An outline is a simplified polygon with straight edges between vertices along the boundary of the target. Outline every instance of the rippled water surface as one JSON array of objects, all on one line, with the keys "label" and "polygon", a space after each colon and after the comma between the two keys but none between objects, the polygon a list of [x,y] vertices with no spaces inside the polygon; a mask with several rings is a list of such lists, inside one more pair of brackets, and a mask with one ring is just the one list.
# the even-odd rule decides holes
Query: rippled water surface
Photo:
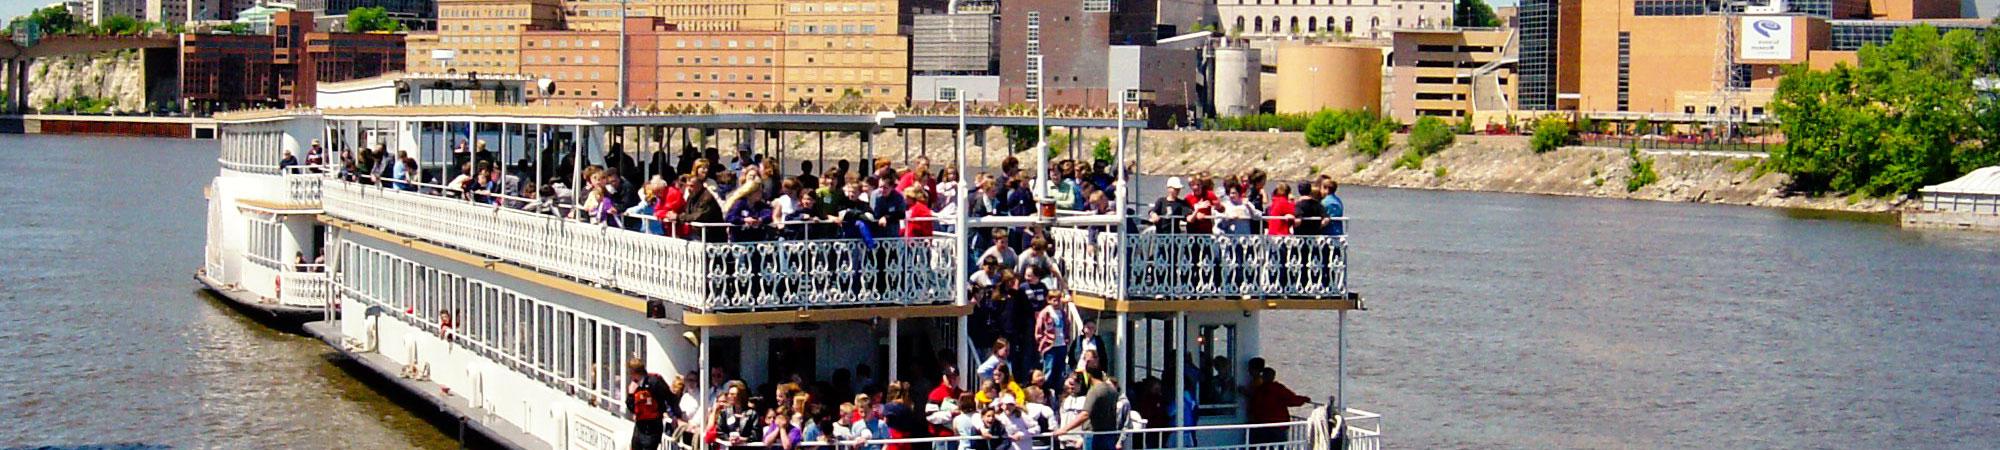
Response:
[{"label": "rippled water surface", "polygon": [[[1779,448],[1871,447],[2000,448],[2000,321],[2000,235],[1904,231],[1878,220],[1753,208],[1512,195],[1349,189],[1355,287],[1368,293],[1372,309],[1350,318],[1349,393],[1354,406],[1385,413],[1390,446],[1401,448],[1648,448],[1672,446]],[[393,448],[454,446],[449,438],[329,362],[329,349],[307,338],[270,330],[198,292],[188,275],[199,263],[204,230],[201,186],[216,173],[213,141],[0,136],[0,446],[135,443],[228,448]],[[1264,347],[1288,384],[1316,398],[1332,392],[1332,313],[1267,314]]]},{"label": "rippled water surface", "polygon": [[[1371,310],[1350,315],[1350,398],[1360,407],[1385,413],[1391,446],[1404,448],[1644,448],[1682,446],[1717,448],[2000,448],[2000,235],[1902,230],[1879,219],[1742,207],[1513,195],[1354,189],[1347,191],[1355,286],[1369,294]],[[1333,345],[1318,329],[1335,320],[1331,313],[1266,316],[1265,352],[1317,356]],[[1331,383],[1306,374],[1332,371],[1331,355],[1282,361],[1280,378],[1317,396],[1332,391]]]},{"label": "rippled water surface", "polygon": [[331,350],[316,340],[272,330],[200,292],[189,274],[200,264],[204,227],[203,185],[217,172],[215,141],[0,135],[0,214],[0,447],[132,443],[204,448],[438,448],[455,445],[445,435],[356,380],[329,359]]}]

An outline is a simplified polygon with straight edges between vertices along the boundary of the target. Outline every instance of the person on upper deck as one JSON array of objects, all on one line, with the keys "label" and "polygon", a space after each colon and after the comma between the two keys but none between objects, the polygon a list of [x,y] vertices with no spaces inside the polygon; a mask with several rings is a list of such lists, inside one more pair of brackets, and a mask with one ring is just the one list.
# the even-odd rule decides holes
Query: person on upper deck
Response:
[{"label": "person on upper deck", "polygon": [[1185,225],[1187,218],[1193,214],[1193,208],[1186,198],[1181,195],[1187,184],[1179,177],[1172,177],[1167,180],[1166,187],[1166,194],[1156,201],[1152,207],[1148,219],[1153,225],[1154,231],[1161,234],[1179,234],[1185,232]]},{"label": "person on upper deck", "polygon": [[700,225],[715,225],[724,221],[723,213],[714,195],[707,192],[708,187],[697,181],[688,184],[684,189],[687,195],[685,210],[678,215],[677,221],[684,226],[694,227],[688,231],[697,236],[691,236],[705,242],[726,242],[726,229],[714,226],[696,226]]},{"label": "person on upper deck", "polygon": [[1293,203],[1294,207],[1292,226],[1291,232],[1295,235],[1308,236],[1321,234],[1325,225],[1326,211],[1324,206],[1315,194],[1317,188],[1308,183],[1301,182],[1299,186],[1298,194]]},{"label": "person on upper deck", "polygon": [[1297,222],[1295,205],[1291,195],[1290,185],[1280,184],[1272,189],[1267,217],[1266,232],[1271,236],[1284,236],[1293,234],[1293,224]]},{"label": "person on upper deck", "polygon": [[1001,208],[1006,215],[1019,217],[1035,215],[1038,206],[1032,190],[1029,188],[1030,180],[1019,178],[1015,178],[1008,181],[1005,195],[1001,202]]},{"label": "person on upper deck", "polygon": [[819,187],[819,179],[815,174],[813,161],[808,160],[799,162],[800,171],[797,179],[801,190],[807,192],[816,191]]},{"label": "person on upper deck", "polygon": [[1255,234],[1255,222],[1262,214],[1254,204],[1250,203],[1246,195],[1246,188],[1232,188],[1228,196],[1228,201],[1222,203],[1222,232],[1226,234],[1239,235]]},{"label": "person on upper deck", "polygon": [[901,235],[906,238],[932,237],[936,222],[936,216],[929,205],[930,200],[928,192],[920,186],[911,186],[905,189],[904,194],[908,201],[908,207]]},{"label": "person on upper deck", "polygon": [[734,242],[754,242],[770,240],[773,234],[772,224],[773,218],[773,210],[769,204],[763,200],[763,188],[758,185],[745,185],[730,196],[734,199],[727,219],[733,226],[731,230]]},{"label": "person on upper deck", "polygon": [[1214,229],[1214,222],[1213,215],[1217,213],[1220,202],[1215,192],[1215,184],[1208,174],[1203,173],[1195,176],[1191,192],[1184,198],[1191,210],[1186,219],[1187,223],[1186,232],[1192,234],[1211,234]]},{"label": "person on upper deck", "polygon": [[1331,178],[1323,175],[1321,179],[1322,183],[1322,190],[1318,193],[1322,196],[1321,201],[1327,217],[1323,230],[1326,235],[1344,235],[1344,220],[1338,219],[1345,217],[1344,204],[1337,194],[1338,183]]},{"label": "person on upper deck", "polygon": [[312,139],[306,155],[305,163],[310,166],[320,166],[326,163],[324,147],[319,139]]},{"label": "person on upper deck", "polygon": [[872,179],[873,192],[869,193],[870,212],[873,217],[874,236],[888,236],[900,234],[904,218],[910,207],[904,195],[893,186],[894,173],[893,169],[885,169]]}]

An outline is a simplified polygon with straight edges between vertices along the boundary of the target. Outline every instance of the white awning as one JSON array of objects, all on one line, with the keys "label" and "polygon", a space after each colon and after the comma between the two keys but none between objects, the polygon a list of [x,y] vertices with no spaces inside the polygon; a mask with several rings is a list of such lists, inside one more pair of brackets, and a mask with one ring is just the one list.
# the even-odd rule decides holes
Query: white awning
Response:
[{"label": "white awning", "polygon": [[1983,195],[2000,195],[2000,166],[1991,166],[1974,170],[1970,173],[1955,180],[1923,188],[1919,191],[1925,193],[1968,194]]}]

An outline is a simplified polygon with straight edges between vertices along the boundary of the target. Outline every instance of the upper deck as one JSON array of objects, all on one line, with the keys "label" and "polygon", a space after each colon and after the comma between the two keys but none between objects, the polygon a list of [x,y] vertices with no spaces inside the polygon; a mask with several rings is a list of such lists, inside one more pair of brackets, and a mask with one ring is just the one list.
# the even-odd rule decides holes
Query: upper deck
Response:
[{"label": "upper deck", "polygon": [[[995,215],[954,223],[951,218],[937,219],[939,234],[902,238],[893,231],[863,237],[850,233],[777,233],[769,239],[739,238],[740,223],[682,221],[679,226],[713,231],[722,238],[696,239],[669,236],[651,216],[623,215],[627,227],[589,218],[573,196],[536,200],[531,193],[466,194],[439,182],[385,180],[337,169],[269,171],[270,162],[256,159],[272,145],[272,129],[298,135],[298,127],[275,125],[285,114],[252,114],[223,117],[224,170],[284,180],[272,198],[350,226],[361,226],[484,257],[489,264],[509,264],[699,313],[808,310],[826,308],[964,305],[960,274],[971,272],[977,242],[944,229],[1024,228],[1048,239],[1055,268],[1082,308],[1131,312],[1236,309],[1358,309],[1361,301],[1347,290],[1345,235],[1169,234],[1152,232],[1115,214],[1052,217]],[[959,117],[955,110],[900,108],[871,112],[867,109],[779,108],[723,112],[708,110],[644,111],[577,110],[526,106],[387,107],[298,112],[329,145],[325,161],[336,161],[353,149],[387,143],[420,161],[426,181],[448,178],[454,137],[497,141],[495,161],[529,161],[518,184],[556,182],[540,179],[548,148],[576,149],[585,161],[602,161],[617,137],[635,135],[634,129],[665,130],[670,143],[674,130],[845,131],[879,132],[885,129],[1032,125],[1038,119],[1029,112],[994,106]],[[1120,120],[1114,112],[1073,110],[1048,117],[1048,124],[1085,128],[1137,125],[1137,119]],[[775,221],[780,225],[805,228],[842,227],[838,221]],[[751,141],[749,150],[780,155]],[[1125,201],[1127,209],[1143,211],[1143,205]],[[581,162],[561,169],[581,173]],[[292,137],[287,150],[306,140]]]}]

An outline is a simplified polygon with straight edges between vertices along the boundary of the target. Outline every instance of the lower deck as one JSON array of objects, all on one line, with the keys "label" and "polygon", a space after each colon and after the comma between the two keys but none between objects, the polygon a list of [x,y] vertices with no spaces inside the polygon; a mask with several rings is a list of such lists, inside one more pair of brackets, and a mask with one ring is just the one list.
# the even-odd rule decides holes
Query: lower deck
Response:
[{"label": "lower deck", "polygon": [[[353,357],[516,445],[527,448],[623,448],[633,428],[625,407],[623,362],[636,357],[669,380],[684,376],[688,395],[711,400],[726,381],[737,381],[767,399],[780,383],[797,382],[830,401],[828,409],[857,392],[880,392],[888,379],[910,382],[919,394],[938,384],[947,363],[969,378],[986,354],[981,344],[1000,336],[969,324],[961,309],[935,317],[891,308],[869,308],[880,314],[789,314],[785,317],[672,315],[654,318],[642,301],[616,301],[621,294],[529,271],[498,261],[376,233],[333,227],[327,237],[331,314],[311,329]],[[1203,448],[1310,448],[1306,421],[1247,426],[1238,380],[1249,379],[1243,363],[1259,355],[1258,310],[1210,311],[1072,310],[1080,322],[1072,346],[1088,341],[1109,353],[1111,367],[1140,416],[1155,417],[1146,430],[1158,439],[1176,429]],[[1042,363],[1022,351],[1010,362],[1024,381]],[[1287,438],[1252,442],[1250,428],[1268,429]],[[1185,417],[1168,397],[1170,391],[1195,404]],[[1067,351],[1062,365],[1074,366],[1076,351]],[[1177,446],[1159,439],[1150,445]]]}]

